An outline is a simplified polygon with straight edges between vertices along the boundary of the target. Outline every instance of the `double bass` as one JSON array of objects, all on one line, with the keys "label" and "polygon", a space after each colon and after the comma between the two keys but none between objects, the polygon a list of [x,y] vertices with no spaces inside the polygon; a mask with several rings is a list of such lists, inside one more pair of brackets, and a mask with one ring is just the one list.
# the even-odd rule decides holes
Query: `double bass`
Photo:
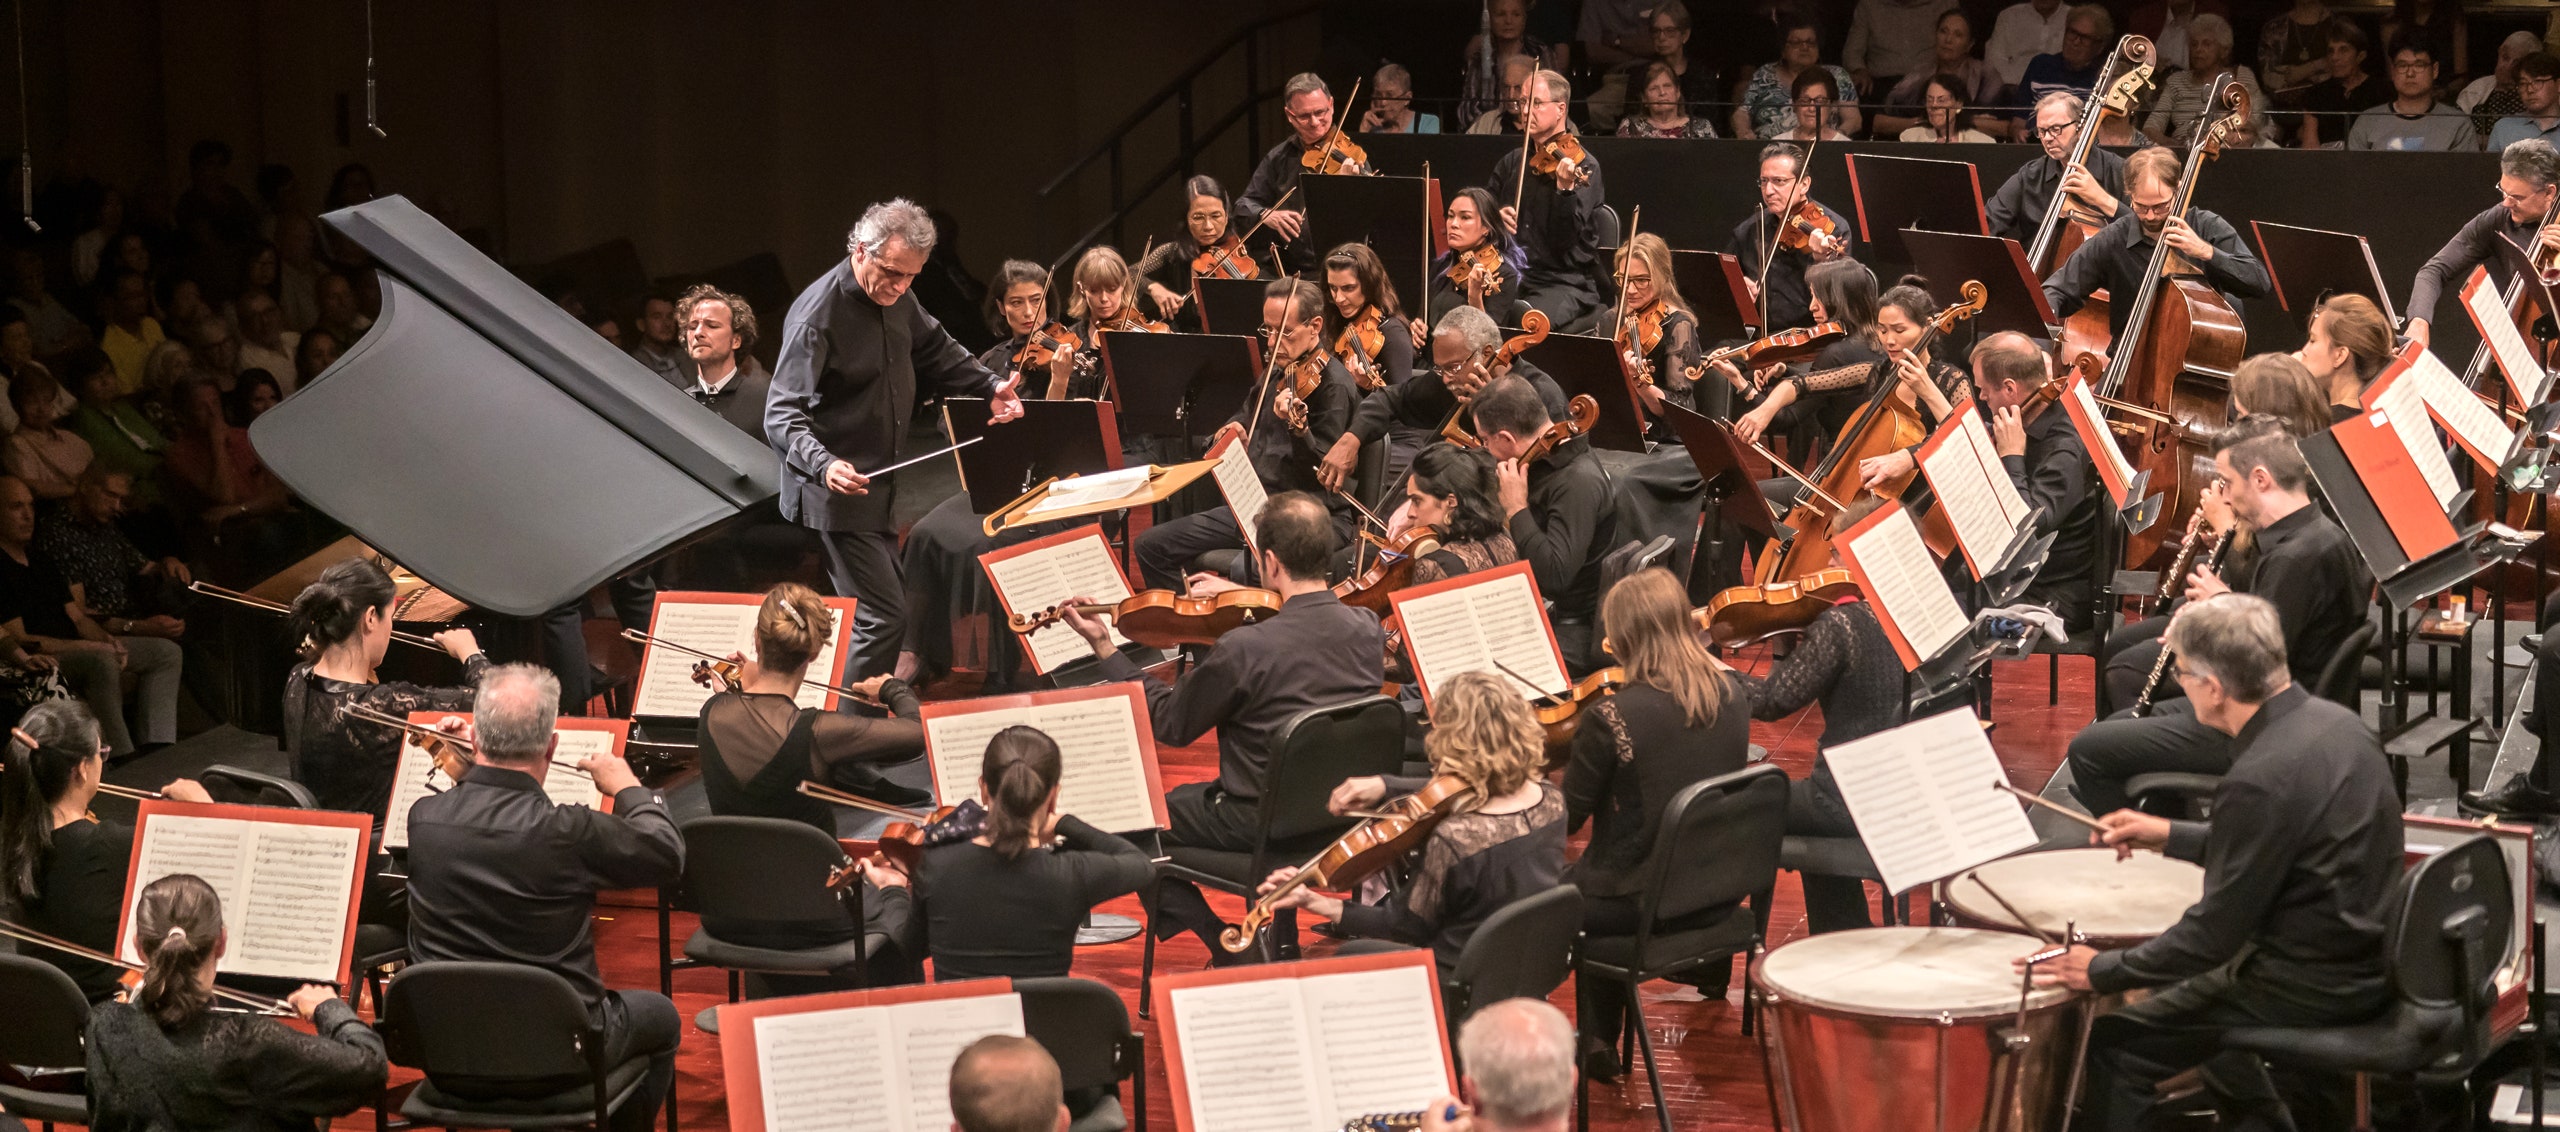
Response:
[{"label": "double bass", "polygon": [[[2066,322],[2062,357],[2103,397],[2149,407],[2157,412],[2116,426],[2136,440],[2126,455],[2137,469],[2151,472],[2150,484],[2165,491],[2170,530],[2181,530],[2214,475],[2209,439],[2224,426],[2231,377],[2245,353],[2246,329],[2230,303],[2163,240],[2156,240],[2136,293],[2087,304]],[[2184,218],[2189,212],[2201,170],[2247,122],[2251,109],[2249,91],[2227,71],[2216,80],[2210,105],[2221,109],[2218,115],[2201,116],[2169,205],[2170,216]],[[2160,524],[2128,537],[2126,561],[2137,566],[2154,560],[2166,546]],[[2109,304],[2130,301],[2126,326],[2131,345],[2109,342]]]},{"label": "double bass", "polygon": [[[2131,120],[2153,85],[2154,45],[2140,35],[2125,35],[2107,60],[2083,110],[2074,144],[2063,168],[2084,168],[2106,121],[2111,117]],[[2107,222],[2107,218],[2090,215],[2061,190],[2057,179],[2056,190],[2028,251],[2028,267],[2042,277],[2069,260],[2078,247]]]}]

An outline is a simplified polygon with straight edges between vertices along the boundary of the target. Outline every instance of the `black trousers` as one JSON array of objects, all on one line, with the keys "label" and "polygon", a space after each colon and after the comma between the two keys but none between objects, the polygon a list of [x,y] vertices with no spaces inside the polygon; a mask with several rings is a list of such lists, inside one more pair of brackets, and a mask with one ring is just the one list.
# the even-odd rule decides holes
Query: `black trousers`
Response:
[{"label": "black trousers", "polygon": [[2292,1070],[2272,1074],[2255,1056],[2222,1049],[2222,1036],[2231,1029],[2246,1026],[2314,1026],[2352,1023],[2375,1015],[2387,1002],[2387,989],[2380,977],[2312,978],[2245,957],[2165,988],[2098,1018],[2092,1030],[2082,1106],[2072,1127],[2079,1132],[2130,1132],[2151,1127],[2158,1083],[2199,1066],[2228,1129],[2282,1128],[2288,1110],[2294,1129],[2347,1128],[2353,1087],[2343,1078]]},{"label": "black trousers", "polygon": [[[1187,847],[1251,853],[1260,834],[1261,823],[1256,803],[1227,794],[1215,781],[1183,784],[1168,791],[1165,797],[1169,826],[1162,840],[1165,847]],[[1169,939],[1187,929],[1200,937],[1215,955],[1220,954],[1218,938],[1225,925],[1193,882],[1180,879],[1161,879],[1150,918],[1158,939]]]},{"label": "black trousers", "polygon": [[1584,286],[1575,284],[1535,283],[1523,282],[1521,296],[1528,307],[1546,314],[1555,330],[1561,334],[1573,320],[1600,309],[1597,297]]},{"label": "black trousers", "polygon": [[[2101,662],[2109,706],[2128,709],[2137,702],[2164,645],[2163,639],[2169,618],[2165,616],[2153,616],[2131,623],[2109,636]],[[2152,695],[2153,702],[2182,697],[2183,689],[2164,670]]]},{"label": "black trousers", "polygon": [[[587,611],[585,596],[544,614],[539,627],[545,661],[561,686],[560,711],[566,715],[583,715],[593,692],[593,668],[583,631]],[[626,629],[649,630],[658,588],[652,572],[644,569],[608,581],[608,597],[617,621]]]},{"label": "black trousers", "polygon": [[885,531],[818,531],[831,588],[836,596],[855,598],[856,604],[844,679],[851,683],[891,671],[904,638],[907,609],[904,585],[900,575],[896,532]]},{"label": "black trousers", "polygon": [[1223,506],[1153,525],[1137,538],[1135,549],[1144,587],[1182,592],[1192,561],[1202,554],[1219,550],[1235,550],[1247,547],[1244,534],[1231,508]]},{"label": "black trousers", "polygon": [[2103,815],[2133,804],[2123,785],[2134,775],[2158,772],[2226,774],[2234,756],[2232,737],[2196,721],[2191,704],[2183,698],[2154,705],[2152,715],[2134,719],[2125,714],[2090,725],[2069,743],[2066,760],[2073,773],[2074,792],[2092,814]]},{"label": "black trousers", "polygon": [[[1854,877],[1799,874],[1811,935],[1871,926],[1864,880]],[[1843,801],[1811,779],[1790,780],[1785,832],[1794,836],[1857,837],[1857,828]]]}]

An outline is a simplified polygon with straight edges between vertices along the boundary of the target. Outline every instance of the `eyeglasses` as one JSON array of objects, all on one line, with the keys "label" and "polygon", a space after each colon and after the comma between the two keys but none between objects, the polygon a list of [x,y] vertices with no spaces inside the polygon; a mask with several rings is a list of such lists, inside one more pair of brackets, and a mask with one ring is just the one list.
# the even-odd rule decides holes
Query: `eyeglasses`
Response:
[{"label": "eyeglasses", "polygon": [[2077,123],[2063,123],[2047,126],[2040,126],[2036,128],[2036,133],[2039,138],[2055,138],[2074,128]]},{"label": "eyeglasses", "polygon": [[2066,41],[2075,41],[2083,43],[2095,43],[2099,39],[2096,35],[2073,28],[2066,28],[2064,37]]},{"label": "eyeglasses", "polygon": [[2433,69],[2434,65],[2431,61],[2415,60],[2395,60],[2392,64],[2392,71],[2399,73],[2423,73]]},{"label": "eyeglasses", "polygon": [[1308,123],[1320,120],[1330,115],[1332,111],[1332,107],[1328,106],[1321,109],[1305,112],[1285,112],[1285,117],[1292,122]]},{"label": "eyeglasses", "polygon": [[1798,178],[1790,176],[1791,177],[1760,177],[1756,183],[1762,188],[1784,188],[1797,182]]},{"label": "eyeglasses", "polygon": [[1469,358],[1455,363],[1435,364],[1429,367],[1429,372],[1438,377],[1444,379],[1455,376],[1465,371],[1473,363],[1473,359]]}]

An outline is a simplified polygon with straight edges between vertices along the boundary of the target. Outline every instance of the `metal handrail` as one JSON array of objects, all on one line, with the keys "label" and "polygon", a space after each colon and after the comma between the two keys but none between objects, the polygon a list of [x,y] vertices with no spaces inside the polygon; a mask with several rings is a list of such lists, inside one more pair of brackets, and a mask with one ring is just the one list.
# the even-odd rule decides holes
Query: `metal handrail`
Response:
[{"label": "metal handrail", "polygon": [[[1078,173],[1114,149],[1152,113],[1180,93],[1239,44],[1258,37],[1263,29],[1319,13],[1322,4],[1310,3],[1247,23],[1206,52],[1190,67],[1167,83],[1107,133],[1102,141],[1035,192],[1036,197],[1047,198]],[[1250,102],[1259,102],[1259,92],[1248,91]]]}]

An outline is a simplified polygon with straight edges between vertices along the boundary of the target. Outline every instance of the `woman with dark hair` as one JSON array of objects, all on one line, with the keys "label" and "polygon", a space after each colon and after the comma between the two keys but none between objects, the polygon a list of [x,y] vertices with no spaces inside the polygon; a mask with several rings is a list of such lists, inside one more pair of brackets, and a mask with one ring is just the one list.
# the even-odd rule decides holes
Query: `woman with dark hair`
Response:
[{"label": "woman with dark hair", "polygon": [[277,379],[261,367],[242,370],[234,388],[225,398],[227,418],[235,428],[245,428],[257,418],[280,402],[283,395]]},{"label": "woman with dark hair", "polygon": [[1055,977],[1070,974],[1077,931],[1092,907],[1138,890],[1153,877],[1146,854],[1131,843],[1058,810],[1061,756],[1055,741],[1030,726],[1012,726],[993,735],[983,756],[978,791],[985,804],[985,831],[974,838],[933,846],[925,850],[917,879],[925,931],[937,981],[987,977]]},{"label": "woman with dark hair", "polygon": [[2378,307],[2369,298],[2355,293],[2322,298],[2306,320],[2306,343],[2294,353],[2312,379],[2324,386],[2335,423],[2363,412],[2361,401],[2364,390],[2394,358],[2394,333]]},{"label": "woman with dark hair", "polygon": [[979,355],[979,363],[998,375],[1012,372],[1015,355],[1021,351],[1031,336],[1050,322],[1047,293],[1050,276],[1046,269],[1028,261],[1010,258],[1000,265],[987,291],[987,325],[1007,337]]},{"label": "woman with dark hair", "polygon": [[[1931,342],[1927,322],[1939,313],[1939,305],[1927,290],[1925,279],[1908,275],[1878,300],[1878,336],[1892,364],[1886,372],[1903,386],[1896,396],[1907,397],[1932,431],[1973,394],[1969,375],[1962,367],[1937,359],[1939,343]],[[1904,476],[1916,467],[1918,443],[1904,449],[1864,460],[1860,468],[1863,484]],[[1950,346],[1945,353],[1958,353]]]},{"label": "woman with dark hair", "polygon": [[[134,832],[127,822],[99,819],[90,809],[102,781],[107,752],[95,717],[77,700],[51,700],[32,706],[10,731],[0,766],[0,889],[0,901],[28,928],[103,952],[115,948]],[[62,969],[93,1003],[112,999],[119,990],[121,970],[83,958],[36,948],[28,952]],[[160,789],[177,802],[210,802],[201,785],[182,778]]]},{"label": "woman with dark hair", "polygon": [[226,1132],[251,1129],[312,1130],[379,1098],[388,1070],[383,1040],[328,986],[307,983],[284,1000],[316,1032],[305,1035],[273,1018],[212,1010],[215,969],[228,944],[219,898],[210,883],[180,872],[147,884],[136,900],[134,938],[147,966],[131,1003],[110,1002],[93,1007],[86,1033],[87,1089],[94,1132]]},{"label": "woman with dark hair", "polygon": [[1640,102],[1621,118],[1616,133],[1622,137],[1673,139],[1713,138],[1718,136],[1710,119],[1690,114],[1686,105],[1680,76],[1669,62],[1654,60],[1642,65],[1640,80],[1634,85]]},{"label": "woman with dark hair", "polygon": [[[1449,250],[1433,262],[1427,311],[1433,326],[1454,305],[1473,305],[1505,324],[1516,324],[1516,313],[1520,306],[1520,282],[1525,271],[1525,254],[1499,219],[1500,208],[1490,192],[1479,186],[1460,189],[1444,206],[1444,231]],[[1487,266],[1482,271],[1476,268],[1480,260]]]},{"label": "woman with dark hair", "polygon": [[[1940,74],[1928,77],[1924,83],[1920,107],[1921,121],[1900,131],[1897,139],[1903,142],[1992,144],[1998,140],[1974,127],[1967,117],[1966,95],[1962,81],[1953,76]],[[1950,11],[1949,15],[1961,17],[1961,12]]]},{"label": "woman with dark hair", "polygon": [[[1233,212],[1230,196],[1217,179],[1204,174],[1191,177],[1185,184],[1186,211],[1183,232],[1151,252],[1139,264],[1146,294],[1160,318],[1182,332],[1200,332],[1203,327],[1200,312],[1190,307],[1195,261],[1204,249],[1221,243],[1230,237]],[[1251,252],[1240,247],[1230,253],[1239,262],[1250,260]]]},{"label": "woman with dark hair", "polygon": [[1418,453],[1412,465],[1404,504],[1390,520],[1392,535],[1414,526],[1429,525],[1438,535],[1438,548],[1416,558],[1412,582],[1417,585],[1517,562],[1519,555],[1511,539],[1498,500],[1498,484],[1492,461],[1481,449],[1467,449],[1436,442]]},{"label": "woman with dark hair", "polygon": [[1933,29],[1933,53],[1928,65],[1904,76],[1884,97],[1884,107],[1877,112],[1873,130],[1878,137],[1899,136],[1913,127],[1929,125],[1927,110],[1928,87],[1934,80],[1946,79],[1959,105],[1977,108],[1965,124],[1974,129],[2005,128],[2005,121],[1994,108],[1999,106],[2003,83],[1996,71],[1976,53],[1976,34],[1971,20],[1961,8],[1949,7],[1937,17]]},{"label": "woman with dark hair", "polygon": [[[1841,82],[1825,71],[1809,69],[1798,74],[1789,86],[1793,115],[1791,128],[1774,136],[1774,140],[1811,144],[1818,141],[1843,142],[1851,140],[1840,128],[1844,105],[1850,98],[1842,93],[1855,88]],[[1855,113],[1853,104],[1847,112]]]},{"label": "woman with dark hair", "polygon": [[296,389],[306,385],[336,361],[342,345],[335,335],[324,329],[315,327],[302,334],[295,353],[297,375]]},{"label": "woman with dark hair", "polygon": [[400,718],[423,711],[469,714],[476,684],[491,663],[468,628],[454,628],[434,634],[434,641],[463,665],[461,686],[433,687],[379,680],[377,673],[392,634],[395,583],[370,559],[352,558],[333,564],[298,594],[291,607],[287,638],[300,641],[303,661],[289,672],[284,695],[283,737],[292,777],[311,789],[320,808],[385,816],[401,753],[402,732],[348,717],[344,709],[355,704]]},{"label": "woman with dark hair", "polygon": [[[1864,400],[1875,371],[1888,360],[1877,324],[1878,302],[1875,276],[1865,265],[1846,258],[1817,263],[1806,271],[1810,313],[1817,323],[1837,323],[1845,335],[1818,353],[1808,372],[1777,379],[1774,371],[1764,371],[1762,379],[1769,382],[1758,405],[1735,421],[1735,435],[1747,442],[1756,441],[1780,422],[1781,414],[1804,402],[1790,418],[1799,437],[1809,439],[1809,429],[1817,428],[1822,436],[1832,436]],[[1719,361],[1712,369],[1738,391],[1744,390],[1741,371],[1729,361]]]},{"label": "woman with dark hair", "polygon": [[1772,140],[1798,127],[1796,83],[1807,71],[1828,74],[1833,95],[1843,106],[1837,129],[1853,133],[1863,124],[1855,104],[1857,87],[1850,73],[1836,65],[1819,63],[1822,52],[1820,23],[1802,14],[1789,14],[1779,18],[1780,58],[1755,69],[1747,83],[1742,103],[1732,114],[1736,138]]},{"label": "woman with dark hair", "polygon": [[[1404,316],[1382,260],[1366,243],[1347,243],[1334,248],[1324,260],[1326,294],[1329,300],[1323,313],[1322,339],[1366,393],[1412,379],[1417,334]],[[1347,329],[1374,312],[1383,340],[1374,354]]]}]

